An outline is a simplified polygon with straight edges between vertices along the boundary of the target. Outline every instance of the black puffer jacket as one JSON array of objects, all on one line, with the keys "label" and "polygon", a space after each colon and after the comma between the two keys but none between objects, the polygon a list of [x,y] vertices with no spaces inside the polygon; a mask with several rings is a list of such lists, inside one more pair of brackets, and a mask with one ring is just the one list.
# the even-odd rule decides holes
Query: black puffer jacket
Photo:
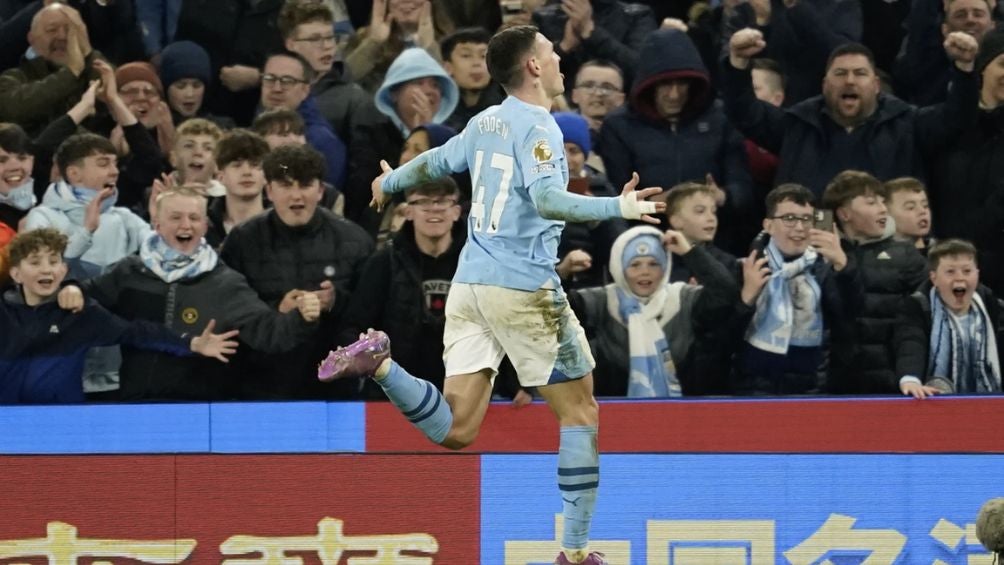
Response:
[{"label": "black puffer jacket", "polygon": [[335,286],[335,302],[331,311],[322,315],[317,337],[288,354],[263,357],[252,355],[241,356],[244,364],[242,380],[245,397],[298,398],[339,397],[350,396],[355,389],[351,383],[320,387],[316,378],[316,365],[326,354],[343,314],[349,303],[363,263],[374,250],[373,240],[355,224],[319,207],[307,225],[292,228],[282,222],[274,210],[261,214],[232,229],[223,245],[220,256],[226,264],[243,274],[262,300],[276,309],[285,294],[293,289],[316,290],[323,281],[330,280]]},{"label": "black puffer jacket", "polygon": [[832,345],[831,374],[832,392],[856,394],[885,394],[898,392],[898,378],[895,373],[894,355],[891,348],[893,329],[902,307],[902,301],[918,288],[927,277],[926,261],[913,245],[888,238],[860,244],[843,241],[844,252],[854,260],[861,274],[865,289],[864,309],[855,321],[855,331],[844,339],[835,339]]},{"label": "black puffer jacket", "polygon": [[[296,310],[283,315],[261,301],[241,274],[220,263],[211,271],[190,279],[167,283],[145,267],[140,257],[133,255],[119,262],[108,272],[84,284],[85,293],[110,311],[128,320],[144,320],[164,324],[177,334],[196,335],[202,332],[210,320],[216,320],[216,333],[239,329],[242,347],[269,353],[289,351],[310,337],[318,325],[306,323]],[[228,366],[214,359],[197,356],[179,358],[159,352],[122,347],[123,362],[120,373],[120,391],[122,400],[218,400],[230,397]]]}]

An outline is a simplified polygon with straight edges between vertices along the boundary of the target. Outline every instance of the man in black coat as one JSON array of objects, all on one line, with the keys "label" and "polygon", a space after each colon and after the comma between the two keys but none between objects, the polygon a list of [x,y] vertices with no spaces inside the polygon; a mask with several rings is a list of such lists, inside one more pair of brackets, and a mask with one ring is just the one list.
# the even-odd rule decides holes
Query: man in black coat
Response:
[{"label": "man in black coat", "polygon": [[917,108],[889,95],[880,94],[879,82],[870,50],[860,44],[847,44],[833,50],[827,63],[822,95],[810,98],[787,109],[777,108],[756,98],[751,84],[749,61],[766,48],[762,33],[754,29],[744,29],[734,34],[730,41],[730,54],[724,70],[724,93],[726,109],[733,124],[757,144],[780,158],[775,180],[777,184],[792,182],[806,185],[818,196],[837,173],[850,169],[869,172],[883,181],[902,176],[922,177],[924,158],[953,142],[976,114],[977,91],[973,66],[977,50],[976,39],[960,31],[950,34],[945,42],[946,53],[955,63],[952,87],[946,102],[933,107]]},{"label": "man in black coat", "polygon": [[276,149],[265,158],[263,166],[267,183],[266,193],[273,205],[272,209],[234,228],[224,242],[221,257],[227,265],[242,273],[263,301],[283,313],[294,309],[300,296],[309,292],[317,293],[323,305],[319,331],[316,338],[287,354],[271,356],[244,355],[238,362],[244,362],[241,384],[244,398],[347,398],[355,396],[358,382],[350,380],[321,387],[316,378],[316,364],[327,352],[331,337],[338,331],[341,317],[349,303],[362,265],[374,249],[374,242],[360,227],[318,206],[322,196],[323,156],[307,146],[284,146]]}]

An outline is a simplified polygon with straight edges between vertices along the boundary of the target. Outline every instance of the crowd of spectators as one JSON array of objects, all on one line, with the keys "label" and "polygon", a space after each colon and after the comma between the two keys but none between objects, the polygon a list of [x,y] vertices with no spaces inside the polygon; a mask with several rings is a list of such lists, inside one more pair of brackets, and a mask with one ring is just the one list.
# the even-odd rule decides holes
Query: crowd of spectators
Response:
[{"label": "crowd of spectators", "polygon": [[[468,174],[436,179],[410,190],[379,214],[368,203],[383,160],[395,167],[463,132],[472,117],[506,98],[485,62],[488,40],[502,26],[533,24],[554,44],[567,87],[552,109],[563,136],[570,192],[614,196],[637,173],[641,186],[661,186],[668,211],[657,229],[618,220],[566,224],[555,266],[596,356],[596,395],[616,397],[743,395],[1000,393],[1004,234],[1004,31],[996,28],[1004,9],[993,0],[135,0],[0,0],[0,403],[262,399],[382,399],[380,388],[348,379],[329,386],[316,380],[316,365],[328,352],[373,327],[388,332],[402,367],[442,387],[444,306],[466,236],[466,216],[478,193]],[[505,363],[495,394],[525,404],[535,391],[519,389]]]}]

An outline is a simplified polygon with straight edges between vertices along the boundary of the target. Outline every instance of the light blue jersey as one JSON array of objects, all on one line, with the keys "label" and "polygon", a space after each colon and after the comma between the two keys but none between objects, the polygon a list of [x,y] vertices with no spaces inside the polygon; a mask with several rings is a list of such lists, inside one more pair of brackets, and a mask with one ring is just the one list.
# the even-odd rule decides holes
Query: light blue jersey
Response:
[{"label": "light blue jersey", "polygon": [[462,133],[441,146],[425,153],[386,177],[382,186],[383,192],[390,193],[455,172],[470,170],[473,190],[468,226],[468,237],[453,281],[462,283],[491,285],[532,292],[550,282],[555,289],[561,285],[555,270],[559,239],[564,222],[558,219],[604,219],[621,215],[616,198],[579,197],[566,193],[568,173],[561,130],[546,109],[509,96],[502,104],[486,109],[470,120]]}]

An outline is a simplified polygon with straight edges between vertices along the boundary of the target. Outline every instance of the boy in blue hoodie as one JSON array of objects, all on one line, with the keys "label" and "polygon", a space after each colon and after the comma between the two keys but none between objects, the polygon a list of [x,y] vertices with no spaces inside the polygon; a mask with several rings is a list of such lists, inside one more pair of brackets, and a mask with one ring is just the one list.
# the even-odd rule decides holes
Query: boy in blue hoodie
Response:
[{"label": "boy in blue hoodie", "polygon": [[0,329],[5,337],[0,343],[0,404],[33,403],[76,403],[84,400],[81,376],[87,351],[90,347],[119,344],[183,355],[194,352],[226,362],[226,356],[235,352],[238,341],[231,340],[238,334],[236,330],[220,334],[213,334],[213,320],[199,336],[177,336],[161,325],[143,321],[124,321],[91,301],[76,304],[76,312],[61,307],[56,297],[68,269],[62,257],[69,239],[54,228],[44,228],[20,233],[9,245],[10,275],[18,287],[5,292],[0,303]]}]

